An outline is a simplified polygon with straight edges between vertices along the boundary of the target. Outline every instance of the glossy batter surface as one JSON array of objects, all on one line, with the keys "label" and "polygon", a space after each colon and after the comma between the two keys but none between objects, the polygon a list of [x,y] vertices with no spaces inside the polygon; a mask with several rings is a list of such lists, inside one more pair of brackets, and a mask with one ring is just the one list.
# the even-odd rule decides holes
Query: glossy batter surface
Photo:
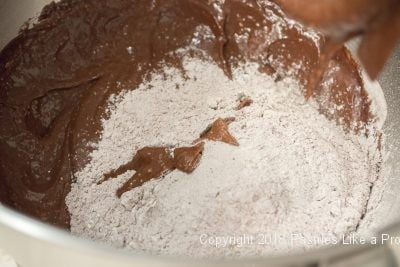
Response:
[{"label": "glossy batter surface", "polygon": [[[65,203],[65,198],[74,179],[74,173],[88,163],[88,155],[101,132],[101,119],[107,116],[106,109],[109,96],[122,90],[135,88],[146,79],[148,73],[160,67],[160,63],[180,66],[181,58],[175,51],[183,46],[194,45],[212,57],[229,77],[231,68],[242,61],[257,61],[261,66],[260,71],[280,77],[294,74],[306,87],[310,80],[310,76],[320,64],[320,46],[324,45],[323,37],[317,43],[297,25],[287,21],[284,15],[276,5],[267,1],[245,0],[208,1],[202,0],[65,0],[48,5],[43,11],[38,22],[33,28],[24,30],[0,53],[0,201],[17,209],[51,224],[69,228],[69,216]],[[345,48],[341,48],[330,61],[320,84],[312,94],[320,104],[321,112],[350,129],[359,129],[371,120],[368,98],[356,64]],[[193,45],[192,37],[203,26],[209,27],[217,38],[203,38]],[[278,25],[282,29],[278,37],[272,29]],[[247,38],[236,38],[246,33]],[[343,107],[339,109],[332,109],[337,106]],[[301,68],[292,67],[301,64]]]}]

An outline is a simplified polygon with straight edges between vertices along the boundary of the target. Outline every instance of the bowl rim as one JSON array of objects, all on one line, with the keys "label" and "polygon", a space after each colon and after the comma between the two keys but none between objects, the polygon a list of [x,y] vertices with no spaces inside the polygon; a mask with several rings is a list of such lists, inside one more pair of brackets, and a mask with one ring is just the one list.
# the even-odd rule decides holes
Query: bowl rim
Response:
[{"label": "bowl rim", "polygon": [[[258,257],[238,259],[221,260],[205,259],[198,260],[181,257],[157,256],[146,253],[133,250],[127,251],[77,236],[65,230],[42,222],[36,219],[16,211],[0,203],[0,226],[4,226],[6,230],[17,232],[22,234],[29,238],[38,242],[41,241],[64,248],[73,248],[82,250],[82,253],[89,251],[101,253],[106,257],[116,256],[130,261],[134,259],[153,260],[158,260],[164,262],[175,262],[179,263],[186,262],[191,262],[205,264],[215,263],[222,264],[239,264],[245,262],[246,264],[253,263],[267,263],[270,265],[276,264],[283,265],[290,264],[313,263],[321,261],[368,251],[382,246],[368,245],[351,245],[351,246],[340,244],[313,249],[302,253],[295,253],[286,255],[267,257]],[[393,225],[400,230],[400,223]],[[392,229],[390,227],[385,229]]]},{"label": "bowl rim", "polygon": [[264,263],[281,265],[298,264],[310,264],[340,257],[343,258],[348,256],[366,252],[382,247],[381,242],[377,245],[365,244],[367,245],[349,245],[339,244],[322,247],[308,250],[310,251],[285,254],[276,256],[257,257],[222,259],[205,258],[198,259],[175,256],[155,255],[135,250],[127,250],[119,249],[115,247],[88,239],[76,236],[65,230],[52,225],[47,224],[36,219],[16,211],[0,203],[0,224],[11,230],[24,234],[27,237],[37,241],[42,241],[52,245],[57,245],[65,249],[72,248],[81,250],[82,253],[87,252],[101,253],[104,257],[116,256],[122,260],[126,259],[131,261],[140,259],[145,260],[158,261],[161,263],[189,263],[206,265],[213,264],[223,265],[227,264],[232,265],[243,263],[250,264]]}]

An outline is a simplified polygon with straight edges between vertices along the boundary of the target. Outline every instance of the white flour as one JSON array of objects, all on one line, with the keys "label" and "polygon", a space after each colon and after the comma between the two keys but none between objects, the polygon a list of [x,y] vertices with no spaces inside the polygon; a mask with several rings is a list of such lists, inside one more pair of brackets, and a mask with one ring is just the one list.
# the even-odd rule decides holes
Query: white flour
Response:
[{"label": "white flour", "polygon": [[[110,99],[110,118],[103,121],[104,129],[96,150],[91,154],[91,162],[81,171],[76,174],[77,180],[66,200],[71,214],[71,229],[72,233],[119,246],[158,254],[181,255],[197,257],[212,256],[236,256],[269,255],[324,245],[356,231],[368,204],[371,186],[377,178],[376,164],[380,155],[374,148],[374,142],[363,137],[345,133],[342,129],[319,114],[313,101],[305,101],[296,82],[288,78],[275,83],[273,78],[259,73],[256,65],[248,65],[235,70],[233,80],[229,80],[217,65],[196,59],[186,58],[183,63],[189,79],[185,80],[179,71],[165,66],[166,80],[162,74],[154,73],[152,79],[135,90],[127,91]],[[115,169],[132,159],[138,149],[148,146],[188,146],[215,120],[235,116],[235,121],[229,125],[230,133],[240,142],[238,147],[219,142],[207,141],[200,165],[191,175],[175,170],[162,178],[153,180],[122,195],[120,200],[116,195],[116,190],[135,173],[131,171],[97,186],[103,174]],[[238,99],[244,95],[254,100],[250,106],[237,111]]]}]

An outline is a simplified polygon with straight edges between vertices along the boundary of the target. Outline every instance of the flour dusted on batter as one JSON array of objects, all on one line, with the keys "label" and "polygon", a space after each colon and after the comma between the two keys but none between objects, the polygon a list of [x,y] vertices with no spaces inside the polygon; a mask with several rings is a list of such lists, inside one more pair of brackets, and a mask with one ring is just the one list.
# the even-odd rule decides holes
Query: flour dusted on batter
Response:
[{"label": "flour dusted on batter", "polygon": [[[118,246],[157,254],[182,255],[197,257],[214,256],[221,257],[261,256],[300,250],[323,245],[356,231],[368,204],[371,187],[378,177],[377,167],[380,157],[374,141],[358,135],[347,133],[319,113],[313,100],[306,102],[296,81],[287,78],[275,83],[274,77],[259,73],[257,65],[250,64],[234,69],[233,79],[229,80],[218,66],[205,60],[187,57],[183,61],[185,79],[180,70],[167,66],[138,88],[112,97],[110,101],[109,118],[104,120],[101,139],[92,153],[90,163],[76,175],[77,180],[67,198],[67,203],[71,216],[71,229],[73,233]],[[187,174],[176,170],[125,193],[120,199],[116,195],[117,189],[132,176],[134,170],[98,185],[104,174],[131,160],[137,150],[147,146],[189,146],[215,119],[235,117],[228,129],[241,145],[235,146],[220,142],[206,141],[201,163],[193,173]],[[235,109],[243,97],[251,98],[252,104],[239,110]],[[226,240],[221,244],[216,244],[215,240]]]}]

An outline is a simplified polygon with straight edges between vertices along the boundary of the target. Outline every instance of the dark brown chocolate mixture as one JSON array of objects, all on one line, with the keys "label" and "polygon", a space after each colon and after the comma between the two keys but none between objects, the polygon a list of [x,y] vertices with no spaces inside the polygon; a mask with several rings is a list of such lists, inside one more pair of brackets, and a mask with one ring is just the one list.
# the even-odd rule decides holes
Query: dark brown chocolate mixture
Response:
[{"label": "dark brown chocolate mixture", "polygon": [[244,97],[244,98],[240,100],[239,104],[236,108],[236,110],[240,110],[246,107],[251,105],[253,102],[253,100],[252,99],[248,97]]},{"label": "dark brown chocolate mixture", "polygon": [[165,147],[146,147],[139,150],[131,161],[120,167],[116,170],[106,174],[99,184],[112,178],[115,178],[129,170],[136,170],[135,174],[120,188],[116,191],[119,198],[124,193],[154,178],[158,178],[163,175],[175,169],[188,173],[192,173],[199,164],[204,148],[204,143],[202,142],[192,147],[183,147],[174,149],[172,158],[170,149]]},{"label": "dark brown chocolate mixture", "polygon": [[[189,44],[198,25],[208,25],[212,30],[217,39],[204,38],[197,46],[211,56],[229,76],[233,66],[243,59],[260,62],[260,71],[274,74],[283,63],[287,72],[293,63],[302,63],[302,68],[295,74],[305,86],[309,83],[310,73],[320,62],[319,52],[314,42],[289,25],[282,30],[286,37],[270,43],[268,38],[273,22],[266,14],[267,9],[279,16],[284,16],[277,8],[265,1],[261,4],[255,0],[226,0],[220,15],[207,0],[64,0],[47,6],[40,15],[39,22],[31,29],[25,29],[0,53],[0,201],[18,210],[55,225],[69,228],[69,216],[64,200],[74,179],[74,173],[88,163],[88,155],[92,149],[90,144],[98,140],[101,129],[100,119],[107,115],[105,111],[108,96],[127,88],[135,88],[145,79],[148,72],[158,68],[161,60],[179,67],[181,62],[180,57],[172,52]],[[318,86],[313,94],[321,105],[321,111],[331,118],[344,121],[345,125],[356,128],[370,121],[369,104],[356,64],[343,46],[329,62],[329,67],[322,81],[329,79],[335,81],[328,86]],[[237,43],[233,35],[242,32],[244,26],[251,29],[247,43]],[[343,108],[332,114],[329,110],[333,104],[342,104]],[[287,75],[279,71],[278,76]]]},{"label": "dark brown chocolate mixture", "polygon": [[135,174],[121,187],[117,191],[117,196],[121,197],[123,193],[131,190],[154,178],[159,178],[167,173],[176,169],[187,173],[191,173],[196,169],[200,162],[201,157],[204,150],[204,142],[201,140],[209,140],[223,142],[236,146],[240,145],[237,141],[229,132],[228,126],[234,119],[221,119],[219,118],[207,129],[199,136],[201,137],[194,142],[195,145],[191,147],[180,147],[173,149],[173,154],[170,148],[166,147],[148,147],[138,150],[136,154],[131,161],[123,165],[117,169],[106,174],[104,176],[98,183],[99,184],[112,178],[115,178],[129,170],[136,170]]},{"label": "dark brown chocolate mixture", "polygon": [[230,134],[228,127],[230,123],[234,121],[234,118],[223,119],[219,118],[214,122],[210,125],[210,127],[203,132],[200,136],[199,140],[203,140],[205,139],[215,141],[224,142],[235,146],[239,146],[239,144],[235,137]]},{"label": "dark brown chocolate mixture", "polygon": [[363,35],[358,53],[360,59],[371,78],[376,79],[379,73],[390,56],[400,38],[400,1],[396,0],[323,0],[272,0],[278,3],[281,7],[291,15],[303,22],[323,30],[325,34],[329,35],[331,40],[332,44],[340,44],[357,35]]}]

